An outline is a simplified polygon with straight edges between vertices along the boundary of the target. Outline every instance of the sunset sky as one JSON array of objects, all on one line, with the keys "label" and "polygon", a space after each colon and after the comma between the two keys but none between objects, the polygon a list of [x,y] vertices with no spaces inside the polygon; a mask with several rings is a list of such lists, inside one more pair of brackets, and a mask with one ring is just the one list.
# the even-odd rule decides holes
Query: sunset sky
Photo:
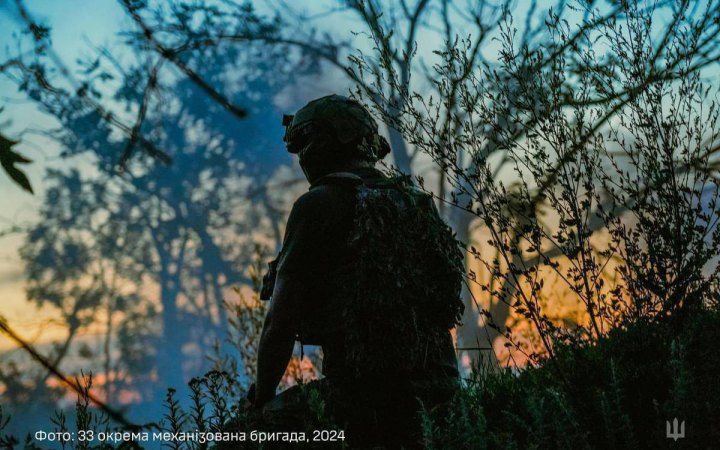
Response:
[{"label": "sunset sky", "polygon": [[[37,220],[37,211],[44,194],[43,174],[47,168],[90,165],[78,157],[72,162],[58,158],[59,149],[56,144],[32,131],[52,128],[55,124],[52,119],[41,113],[17,91],[14,83],[3,76],[0,80],[1,99],[6,108],[0,115],[0,123],[11,122],[2,129],[3,134],[21,141],[15,148],[35,162],[24,167],[35,190],[34,196],[24,192],[4,175],[0,173],[0,233],[14,226],[23,227]],[[91,45],[117,46],[118,32],[134,26],[115,0],[73,0],[55,1],[27,0],[26,6],[35,19],[51,26],[54,49],[61,58],[71,63],[80,55],[91,54]],[[51,308],[39,309],[25,301],[22,264],[17,252],[25,238],[21,233],[11,233],[0,238],[0,312],[19,333],[33,342],[42,344],[64,336],[64,326],[51,323],[54,313]],[[0,29],[19,31],[19,24],[13,1],[0,2]],[[288,108],[308,100],[302,93],[272,100],[277,104]],[[326,78],[324,87],[316,85],[307,91],[341,91],[346,88],[343,82]],[[15,37],[8,33],[3,33],[3,50],[15,47]],[[421,52],[428,52],[438,43],[426,40],[418,43]],[[0,351],[15,347],[5,336],[0,335]],[[347,31],[348,24],[335,23],[333,27]],[[522,16],[524,6],[519,6],[517,15]]]}]

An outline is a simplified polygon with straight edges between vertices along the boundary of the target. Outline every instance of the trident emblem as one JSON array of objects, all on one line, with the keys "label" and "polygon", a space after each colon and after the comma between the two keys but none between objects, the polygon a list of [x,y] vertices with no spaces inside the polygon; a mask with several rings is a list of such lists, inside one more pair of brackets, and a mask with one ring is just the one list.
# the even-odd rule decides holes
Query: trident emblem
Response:
[{"label": "trident emblem", "polygon": [[678,424],[678,419],[674,418],[672,422],[672,427],[670,421],[666,421],[666,437],[671,438],[675,441],[681,438],[685,438],[685,422],[684,420]]}]

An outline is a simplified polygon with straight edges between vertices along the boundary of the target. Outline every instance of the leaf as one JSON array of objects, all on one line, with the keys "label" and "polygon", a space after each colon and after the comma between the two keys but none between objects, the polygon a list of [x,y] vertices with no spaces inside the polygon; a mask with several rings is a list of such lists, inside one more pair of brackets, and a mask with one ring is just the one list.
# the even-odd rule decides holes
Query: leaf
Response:
[{"label": "leaf", "polygon": [[21,187],[28,192],[32,194],[34,193],[26,174],[15,166],[17,164],[27,164],[33,162],[15,151],[11,148],[19,142],[11,140],[0,134],[0,163],[10,178]]}]

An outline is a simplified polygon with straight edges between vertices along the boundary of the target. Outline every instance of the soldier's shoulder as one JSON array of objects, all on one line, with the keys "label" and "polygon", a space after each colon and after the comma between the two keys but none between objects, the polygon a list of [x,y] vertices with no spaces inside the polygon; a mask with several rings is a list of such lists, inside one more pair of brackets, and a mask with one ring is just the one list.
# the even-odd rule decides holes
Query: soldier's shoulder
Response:
[{"label": "soldier's shoulder", "polygon": [[351,173],[338,173],[328,175],[318,180],[311,185],[310,189],[296,200],[293,209],[299,212],[304,212],[310,214],[329,209],[335,209],[339,206],[338,203],[346,203],[350,197],[354,197],[354,187],[362,184],[363,179]]}]

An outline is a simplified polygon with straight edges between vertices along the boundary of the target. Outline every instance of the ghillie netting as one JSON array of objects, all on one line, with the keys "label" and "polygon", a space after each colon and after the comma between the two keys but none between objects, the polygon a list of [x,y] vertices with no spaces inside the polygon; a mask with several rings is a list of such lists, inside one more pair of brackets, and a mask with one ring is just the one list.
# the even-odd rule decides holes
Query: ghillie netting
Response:
[{"label": "ghillie netting", "polygon": [[452,231],[440,218],[431,197],[414,187],[406,177],[396,177],[380,183],[362,184],[357,187],[357,200],[353,230],[350,237],[350,246],[356,257],[353,297],[344,310],[347,329],[346,346],[348,367],[356,367],[359,373],[373,374],[421,369],[447,351],[448,330],[459,324],[464,307],[460,298],[463,273],[463,253]]}]

